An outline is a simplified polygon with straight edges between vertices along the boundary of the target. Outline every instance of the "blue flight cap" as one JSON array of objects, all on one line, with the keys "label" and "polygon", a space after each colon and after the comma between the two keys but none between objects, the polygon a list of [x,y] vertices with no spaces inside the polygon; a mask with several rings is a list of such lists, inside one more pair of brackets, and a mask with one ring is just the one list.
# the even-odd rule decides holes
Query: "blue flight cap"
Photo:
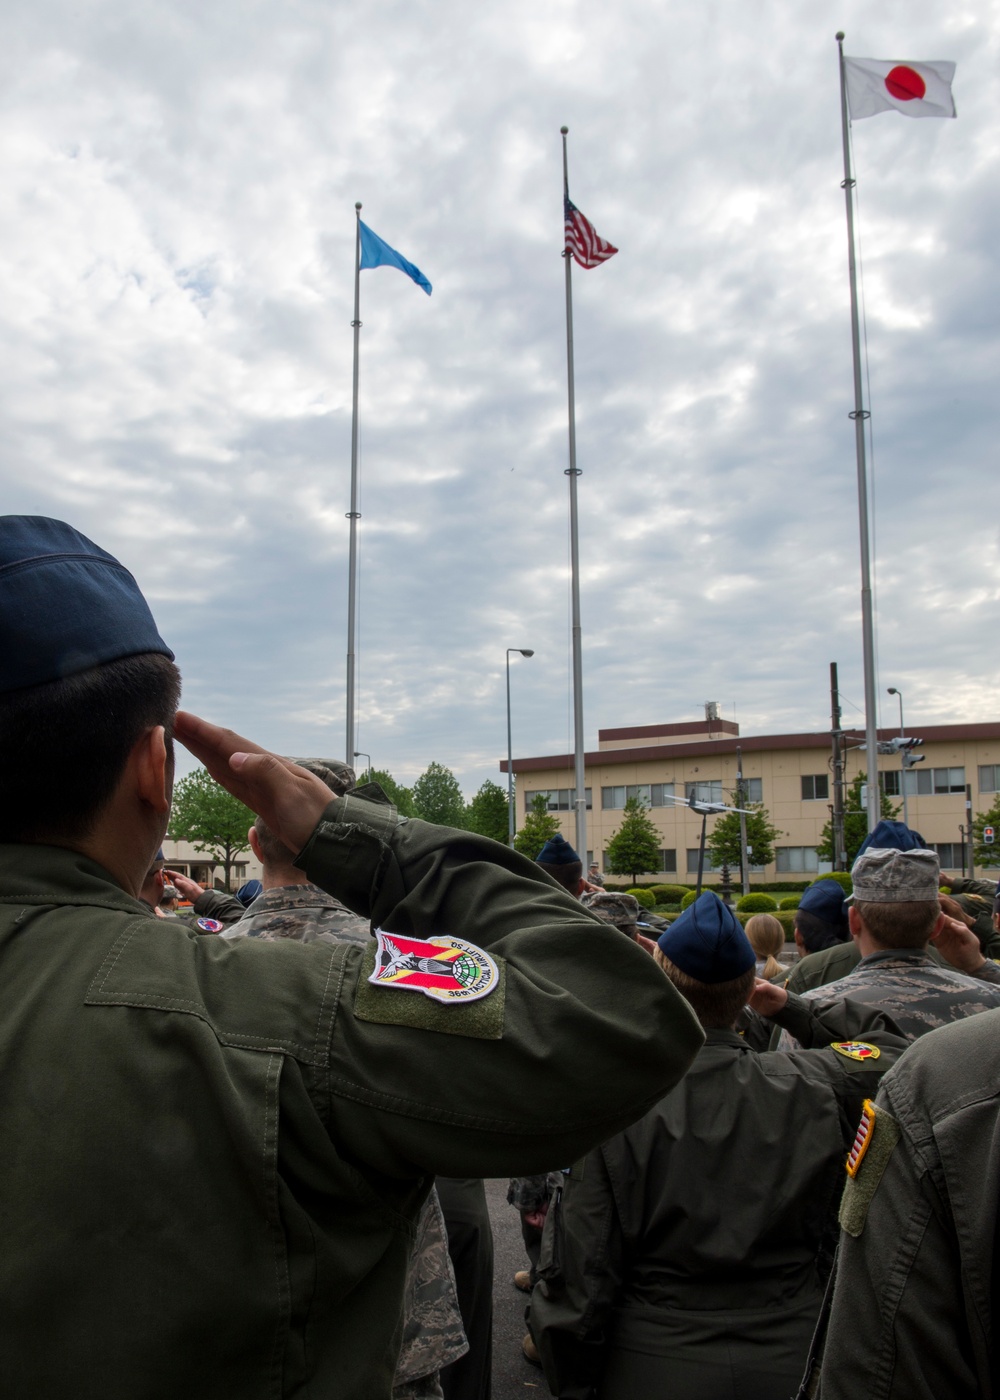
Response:
[{"label": "blue flight cap", "polygon": [[838,881],[831,879],[822,879],[816,881],[807,887],[800,900],[798,909],[838,928],[845,927],[847,918],[845,892]]},{"label": "blue flight cap", "polygon": [[252,902],[260,896],[263,891],[263,885],[259,879],[251,879],[243,884],[236,892],[235,896],[245,907],[249,907]]},{"label": "blue flight cap", "polygon": [[580,858],[568,841],[559,833],[548,839],[536,859],[536,863],[553,866],[580,863]]},{"label": "blue flight cap", "polygon": [[74,528],[56,519],[27,516],[0,516],[0,694],[61,679],[128,656],[156,652],[173,659],[173,654],[159,635],[152,614],[133,576],[123,565]]},{"label": "blue flight cap", "polygon": [[681,971],[704,984],[717,984],[734,980],[755,966],[757,957],[739,921],[714,893],[706,891],[665,930],[658,940],[659,950]]},{"label": "blue flight cap", "polygon": [[879,821],[875,829],[864,840],[857,853],[855,860],[871,848],[881,849],[888,848],[903,851],[914,849],[929,849],[928,844],[920,834],[903,823],[884,819]]}]

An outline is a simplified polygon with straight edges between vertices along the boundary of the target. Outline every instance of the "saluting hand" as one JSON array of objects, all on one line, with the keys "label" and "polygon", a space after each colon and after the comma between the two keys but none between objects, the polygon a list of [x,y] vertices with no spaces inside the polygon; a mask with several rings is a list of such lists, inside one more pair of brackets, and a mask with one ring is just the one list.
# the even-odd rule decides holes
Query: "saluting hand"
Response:
[{"label": "saluting hand", "polygon": [[963,973],[973,974],[985,963],[977,935],[963,922],[942,914],[941,925],[931,936],[930,940],[947,962]]},{"label": "saluting hand", "polygon": [[180,711],[176,716],[175,735],[186,748],[202,762],[212,777],[265,821],[268,827],[288,848],[297,853],[305,846],[323,812],[334,799],[331,791],[321,779],[293,762],[269,752],[231,730],[213,725],[188,712]]},{"label": "saluting hand", "polygon": [[748,1000],[748,1005],[762,1017],[771,1017],[783,1008],[787,1004],[788,994],[785,988],[777,986],[764,979],[756,978],[754,988]]}]

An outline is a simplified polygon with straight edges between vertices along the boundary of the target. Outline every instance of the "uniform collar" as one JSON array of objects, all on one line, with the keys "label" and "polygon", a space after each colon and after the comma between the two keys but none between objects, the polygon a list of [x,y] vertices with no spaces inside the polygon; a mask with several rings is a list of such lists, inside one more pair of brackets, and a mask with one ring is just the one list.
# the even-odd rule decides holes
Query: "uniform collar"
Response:
[{"label": "uniform collar", "polygon": [[0,903],[13,903],[47,905],[89,905],[111,908],[129,913],[155,917],[149,905],[127,893],[107,870],[79,852],[56,846],[0,843]]},{"label": "uniform collar", "polygon": [[931,960],[927,953],[926,948],[903,948],[899,949],[881,949],[863,958],[857,966],[867,967],[888,961],[902,961],[919,964],[930,964]]},{"label": "uniform collar", "polygon": [[733,1029],[706,1029],[705,1034],[705,1048],[712,1046],[725,1046],[737,1049],[746,1049],[747,1047],[743,1038]]}]

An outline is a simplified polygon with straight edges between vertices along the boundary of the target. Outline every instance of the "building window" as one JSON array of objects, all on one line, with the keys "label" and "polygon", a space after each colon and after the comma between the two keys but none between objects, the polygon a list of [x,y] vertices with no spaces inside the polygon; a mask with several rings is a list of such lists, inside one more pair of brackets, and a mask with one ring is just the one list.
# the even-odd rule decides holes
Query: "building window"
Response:
[{"label": "building window", "polygon": [[992,793],[1000,791],[1000,765],[980,765],[978,769],[979,783],[979,791]]},{"label": "building window", "polygon": [[693,799],[696,803],[709,804],[721,804],[723,799],[722,794],[722,780],[707,780],[685,784],[685,798],[689,802]]},{"label": "building window", "polygon": [[956,767],[926,770],[918,769],[906,770],[903,774],[903,789],[907,796],[917,795],[924,796],[956,793],[965,794],[965,769]]},{"label": "building window", "polygon": [[[697,873],[699,865],[699,858],[700,848],[687,848],[687,873]],[[721,869],[713,864],[709,850],[706,847],[703,869],[704,872],[712,872]]]},{"label": "building window", "polygon": [[801,801],[822,800],[826,801],[829,797],[829,779],[827,774],[818,774],[814,775],[801,775]]},{"label": "building window", "polygon": [[777,847],[776,852],[776,869],[778,873],[816,873],[818,869],[818,861],[816,848],[808,847]]},{"label": "building window", "polygon": [[661,807],[671,805],[670,799],[674,792],[674,783],[623,785],[602,787],[602,809],[607,810],[617,810],[624,809],[627,800],[636,799],[648,807]]},{"label": "building window", "polygon": [[941,868],[948,871],[958,871],[964,869],[967,858],[967,849],[959,843],[935,843],[934,847],[939,857]]},{"label": "building window", "polygon": [[676,873],[677,869],[677,856],[676,849],[661,849],[660,853],[661,861],[661,870],[670,873]]},{"label": "building window", "polygon": [[743,780],[747,802],[752,803],[763,803],[762,778],[750,778]]},{"label": "building window", "polygon": [[[547,811],[575,811],[575,799],[576,793],[575,789],[541,790],[525,790],[525,813],[530,812],[533,800],[538,794],[547,797]],[[587,810],[591,810],[592,804],[592,789],[588,787],[585,791],[586,805]]]},{"label": "building window", "polygon": [[901,793],[901,770],[886,770],[879,773],[879,783],[885,795],[892,797],[898,797]]}]

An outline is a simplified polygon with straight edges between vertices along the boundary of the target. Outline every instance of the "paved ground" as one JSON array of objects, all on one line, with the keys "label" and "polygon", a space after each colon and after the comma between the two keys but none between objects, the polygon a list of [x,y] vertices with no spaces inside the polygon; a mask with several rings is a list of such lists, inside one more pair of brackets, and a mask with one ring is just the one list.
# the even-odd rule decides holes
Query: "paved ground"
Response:
[{"label": "paved ground", "polygon": [[521,1400],[534,1396],[542,1400],[550,1394],[541,1371],[524,1360],[521,1351],[521,1342],[526,1330],[524,1315],[526,1296],[513,1287],[512,1278],[515,1271],[527,1266],[520,1230],[518,1213],[506,1201],[508,1179],[486,1180],[486,1191],[493,1227],[495,1250],[493,1375],[492,1400]]}]

